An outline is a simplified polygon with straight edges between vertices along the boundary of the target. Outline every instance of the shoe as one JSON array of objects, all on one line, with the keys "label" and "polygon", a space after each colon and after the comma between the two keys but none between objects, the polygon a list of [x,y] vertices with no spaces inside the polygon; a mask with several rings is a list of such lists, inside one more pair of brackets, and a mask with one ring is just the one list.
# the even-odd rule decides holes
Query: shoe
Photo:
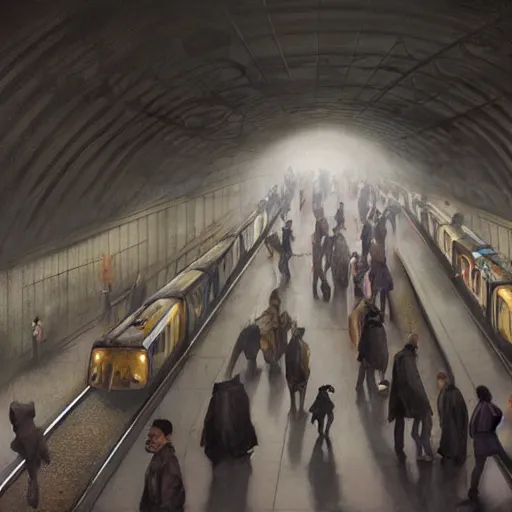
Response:
[{"label": "shoe", "polygon": [[433,462],[434,458],[430,456],[426,455],[420,455],[422,456],[418,456],[417,459],[418,462],[429,462],[427,463]]}]

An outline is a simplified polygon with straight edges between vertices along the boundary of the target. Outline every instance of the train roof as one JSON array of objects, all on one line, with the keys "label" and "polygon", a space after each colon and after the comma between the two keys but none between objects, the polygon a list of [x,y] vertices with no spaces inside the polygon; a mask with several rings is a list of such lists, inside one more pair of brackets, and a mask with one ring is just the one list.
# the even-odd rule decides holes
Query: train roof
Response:
[{"label": "train roof", "polygon": [[215,263],[219,261],[230,248],[232,246],[236,236],[230,235],[230,236],[221,241],[203,255],[189,266],[189,269],[194,270],[205,270],[211,267]]},{"label": "train roof", "polygon": [[117,326],[112,330],[101,340],[96,345],[103,345],[142,346],[144,340],[167,314],[178,301],[173,298],[162,298],[150,302],[125,319],[122,323]]},{"label": "train roof", "polygon": [[202,271],[194,269],[186,269],[153,295],[146,303],[153,302],[156,300],[168,298],[180,298],[184,296],[190,288],[196,284],[204,275]]},{"label": "train roof", "polygon": [[489,244],[482,243],[482,240],[476,239],[472,236],[468,234],[462,229],[458,228],[463,234],[454,242],[470,253],[477,252],[484,249],[490,248]]}]

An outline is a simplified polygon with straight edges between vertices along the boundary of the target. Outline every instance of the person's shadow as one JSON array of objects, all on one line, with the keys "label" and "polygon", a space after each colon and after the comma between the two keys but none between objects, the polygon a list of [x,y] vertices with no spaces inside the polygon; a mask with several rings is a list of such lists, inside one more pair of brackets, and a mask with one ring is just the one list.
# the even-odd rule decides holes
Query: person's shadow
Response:
[{"label": "person's shadow", "polygon": [[304,411],[295,411],[291,410],[289,414],[289,434],[287,447],[290,464],[293,468],[297,467],[301,461],[304,435],[308,418],[308,414]]},{"label": "person's shadow", "polygon": [[270,416],[276,416],[280,410],[286,385],[283,373],[281,367],[281,361],[276,365],[269,367],[268,372],[269,391],[268,400],[268,411]]},{"label": "person's shadow", "polygon": [[246,512],[247,508],[247,499],[249,484],[249,480],[252,473],[251,459],[247,458],[235,460],[227,460],[220,463],[214,467],[211,481],[208,500],[206,505],[205,512]]},{"label": "person's shadow", "polygon": [[[316,511],[341,511],[340,504],[341,494],[340,496],[339,478],[331,442],[330,440],[321,436],[317,440],[314,446],[308,468],[308,475],[313,494]],[[326,452],[324,452],[323,447],[324,440],[326,445]]]}]

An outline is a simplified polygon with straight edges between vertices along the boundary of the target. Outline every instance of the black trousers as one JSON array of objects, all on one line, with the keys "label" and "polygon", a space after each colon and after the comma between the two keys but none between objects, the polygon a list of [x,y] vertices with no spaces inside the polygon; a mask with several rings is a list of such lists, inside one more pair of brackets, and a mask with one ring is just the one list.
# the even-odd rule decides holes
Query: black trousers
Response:
[{"label": "black trousers", "polygon": [[[472,472],[470,482],[470,488],[467,496],[471,499],[475,499],[478,497],[479,491],[478,489],[481,477],[483,473],[488,457],[489,456],[475,456],[475,466]],[[499,452],[498,454],[503,460],[507,460],[508,456],[505,452],[499,441],[498,442],[498,448]]]},{"label": "black trousers", "polygon": [[362,390],[363,386],[365,378],[366,378],[367,385],[370,392],[378,393],[378,389],[375,374],[375,369],[372,367],[367,365],[365,361],[361,361],[359,368],[358,377],[356,385],[356,390]]},{"label": "black trousers", "polygon": [[[330,412],[326,414],[327,415],[321,417],[318,421],[318,433],[321,435],[325,433],[325,435],[329,435],[330,428],[334,420],[334,412]],[[324,430],[324,426],[325,418],[327,418],[327,423],[325,427],[325,432]]]},{"label": "black trousers", "polygon": [[[411,430],[411,436],[415,442],[417,451],[417,456],[426,455],[432,457],[434,456],[430,441],[430,438],[432,426],[432,417],[428,414],[423,418],[414,418]],[[404,452],[405,418],[395,418],[394,435],[395,452],[398,456],[402,456]],[[421,433],[420,430],[420,424],[421,426]]]}]

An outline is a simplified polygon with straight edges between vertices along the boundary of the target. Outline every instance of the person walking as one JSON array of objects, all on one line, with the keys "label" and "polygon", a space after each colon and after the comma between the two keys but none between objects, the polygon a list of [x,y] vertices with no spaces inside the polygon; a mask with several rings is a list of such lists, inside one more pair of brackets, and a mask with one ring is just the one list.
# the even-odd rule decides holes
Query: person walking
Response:
[{"label": "person walking", "polygon": [[492,394],[486,386],[480,385],[476,387],[476,393],[478,400],[470,420],[469,429],[470,436],[473,440],[473,445],[475,460],[475,466],[472,472],[470,482],[470,487],[468,493],[468,499],[463,501],[462,504],[471,504],[478,501],[479,493],[479,484],[487,459],[492,456],[502,455],[506,461],[507,457],[495,431],[503,418],[503,414],[499,407],[492,402]]},{"label": "person walking", "polygon": [[454,465],[459,466],[465,462],[467,454],[468,422],[468,410],[463,396],[459,389],[449,381],[448,376],[443,372],[439,372],[437,376],[437,383],[440,390],[437,401],[437,408],[441,431],[441,437],[438,452],[441,455],[443,463],[450,460]]},{"label": "person walking", "polygon": [[155,419],[149,431],[145,447],[146,451],[153,454],[145,475],[145,484],[139,507],[139,512],[184,512],[186,495],[181,473],[179,462],[175,454],[175,450],[171,442],[171,436],[173,432],[173,427],[171,422],[165,419]]},{"label": "person walking", "polygon": [[295,240],[292,229],[292,221],[288,220],[286,223],[284,228],[282,228],[282,245],[283,251],[280,257],[279,269],[287,281],[291,280],[291,275],[289,267],[289,262],[293,254],[291,242]]},{"label": "person walking", "polygon": [[44,342],[44,333],[43,326],[38,316],[36,316],[32,323],[32,335],[33,353],[33,357],[36,363],[39,361],[42,343]]},{"label": "person walking", "polygon": [[414,333],[409,335],[408,341],[404,348],[396,354],[394,358],[389,402],[388,419],[390,423],[394,421],[394,446],[396,455],[401,462],[405,461],[404,444],[405,418],[413,418],[411,436],[415,442],[417,450],[417,461],[432,462],[434,457],[430,441],[432,425],[432,410],[417,367],[417,353],[419,342],[419,336]]},{"label": "person walking", "polygon": [[381,381],[383,380],[387,369],[389,356],[386,332],[382,322],[381,312],[374,306],[372,306],[366,317],[360,340],[358,346],[358,360],[360,365],[356,387],[356,391],[362,392],[365,378],[370,393],[378,394],[378,388],[375,376],[375,370],[379,371]]}]

